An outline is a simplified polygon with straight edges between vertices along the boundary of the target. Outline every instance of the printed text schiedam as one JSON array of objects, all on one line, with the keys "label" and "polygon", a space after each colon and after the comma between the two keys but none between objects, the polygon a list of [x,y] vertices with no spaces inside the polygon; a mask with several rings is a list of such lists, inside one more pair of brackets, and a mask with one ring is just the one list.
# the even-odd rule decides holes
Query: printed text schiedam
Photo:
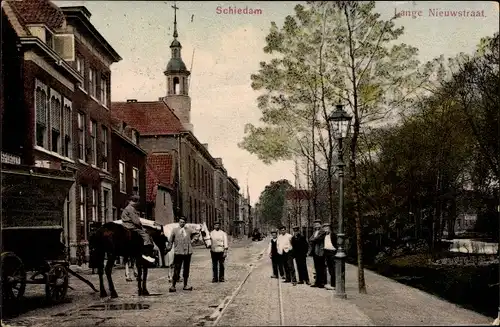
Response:
[{"label": "printed text schiedam", "polygon": [[226,6],[228,7],[218,6],[216,8],[216,12],[217,14],[230,15],[262,15],[263,13],[262,9],[250,8],[248,6],[244,7]]}]

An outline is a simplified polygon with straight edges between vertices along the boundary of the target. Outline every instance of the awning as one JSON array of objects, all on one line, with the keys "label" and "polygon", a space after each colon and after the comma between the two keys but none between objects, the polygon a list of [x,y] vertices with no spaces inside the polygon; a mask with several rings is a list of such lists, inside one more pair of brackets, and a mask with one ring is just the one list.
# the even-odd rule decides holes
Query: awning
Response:
[{"label": "awning", "polygon": [[3,164],[1,176],[2,204],[2,227],[54,226],[62,225],[64,209],[64,202],[68,195],[69,190],[74,182],[73,173],[64,171],[35,167],[16,165]]}]

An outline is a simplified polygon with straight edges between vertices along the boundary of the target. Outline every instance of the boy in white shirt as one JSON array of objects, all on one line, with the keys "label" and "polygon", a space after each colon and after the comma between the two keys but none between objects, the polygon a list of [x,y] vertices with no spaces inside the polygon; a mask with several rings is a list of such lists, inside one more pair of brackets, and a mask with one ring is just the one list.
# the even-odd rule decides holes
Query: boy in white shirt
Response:
[{"label": "boy in white shirt", "polygon": [[210,234],[211,240],[211,253],[213,273],[213,283],[220,282],[224,282],[224,262],[227,255],[228,246],[228,242],[227,235],[224,231],[220,230],[220,222],[216,221],[214,224],[214,230],[212,230]]}]

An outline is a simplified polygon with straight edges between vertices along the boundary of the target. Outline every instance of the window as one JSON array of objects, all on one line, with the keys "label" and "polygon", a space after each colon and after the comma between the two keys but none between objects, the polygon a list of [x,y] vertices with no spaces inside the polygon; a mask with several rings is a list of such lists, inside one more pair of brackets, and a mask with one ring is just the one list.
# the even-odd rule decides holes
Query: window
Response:
[{"label": "window", "polygon": [[104,77],[101,78],[100,89],[101,94],[100,99],[101,101],[104,106],[108,106],[108,83],[106,78]]},{"label": "window", "polygon": [[123,161],[119,161],[119,182],[120,192],[126,193],[125,170],[125,164]]},{"label": "window", "polygon": [[76,58],[76,68],[77,72],[78,72],[83,76],[84,76],[85,68],[85,63],[83,58],[79,55],[77,55]]},{"label": "window", "polygon": [[132,173],[133,187],[136,188],[137,188],[137,195],[139,195],[139,170],[135,167],[133,167]]},{"label": "window", "polygon": [[97,205],[98,199],[97,189],[92,189],[92,198],[91,196],[92,202],[92,206],[91,210],[92,214],[91,218],[93,222],[96,222],[98,219]]},{"label": "window", "polygon": [[71,158],[72,156],[71,140],[72,132],[72,102],[64,97],[63,104],[64,102],[63,113],[64,138],[63,145],[63,155],[66,157]]},{"label": "window", "polygon": [[36,122],[36,145],[41,147],[48,148],[48,139],[47,135],[48,129],[48,116],[47,103],[48,91],[47,86],[40,82],[41,81],[36,80],[35,85],[35,100]]},{"label": "window", "polygon": [[52,32],[51,32],[47,29],[45,29],[45,43],[46,43],[48,47],[53,48],[53,37]]},{"label": "window", "polygon": [[92,68],[90,68],[89,71],[89,94],[94,97],[98,96],[97,95],[96,88],[97,90],[96,71],[96,70]]},{"label": "window", "polygon": [[95,121],[91,120],[90,124],[90,128],[89,133],[90,131],[91,145],[91,164],[96,165],[97,165],[97,124]]},{"label": "window", "polygon": [[81,239],[86,239],[86,230],[85,226],[87,225],[86,208],[86,199],[85,188],[84,186],[80,186],[80,227],[81,227],[80,231],[81,231],[80,235]]},{"label": "window", "polygon": [[103,223],[105,223],[108,217],[109,213],[109,197],[110,191],[106,189],[104,190],[103,191],[103,204],[104,210],[102,220]]},{"label": "window", "polygon": [[166,192],[163,192],[163,204],[165,207],[166,203]]},{"label": "window", "polygon": [[101,135],[102,141],[101,139],[102,149],[102,169],[107,171],[108,169],[108,130],[106,126],[102,126],[102,131]]},{"label": "window", "polygon": [[84,114],[80,113],[78,113],[78,144],[79,142],[78,149],[78,159],[85,161],[85,145],[86,147],[85,140],[85,130],[86,126],[85,119],[86,119]]},{"label": "window", "polygon": [[62,154],[61,130],[62,120],[61,113],[62,109],[61,102],[61,97],[58,93],[51,89],[50,91],[51,95],[50,102],[50,113],[51,135],[51,151],[57,153]]},{"label": "window", "polygon": [[180,93],[180,84],[179,79],[178,77],[174,77],[173,82],[173,90],[175,95],[179,95]]},{"label": "window", "polygon": [[138,144],[138,132],[134,130],[132,130],[131,139],[134,144]]}]

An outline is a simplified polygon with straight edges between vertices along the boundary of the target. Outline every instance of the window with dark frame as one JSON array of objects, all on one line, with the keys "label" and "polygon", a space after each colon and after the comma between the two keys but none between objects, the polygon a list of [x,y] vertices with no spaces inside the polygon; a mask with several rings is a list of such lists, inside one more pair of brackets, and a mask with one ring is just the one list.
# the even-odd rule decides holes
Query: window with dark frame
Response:
[{"label": "window with dark frame", "polygon": [[64,97],[63,101],[64,105],[63,110],[64,142],[63,140],[63,154],[65,157],[72,158],[72,146],[71,142],[72,136],[72,121],[73,123],[72,114],[72,102]]},{"label": "window with dark frame", "polygon": [[102,163],[101,167],[102,169],[107,171],[108,169],[108,129],[106,126],[102,126],[101,135],[101,144],[102,148],[101,151],[102,159]]},{"label": "window with dark frame", "polygon": [[123,161],[119,161],[119,182],[120,192],[125,193],[126,193],[125,168],[125,164]]},{"label": "window with dark frame", "polygon": [[62,155],[61,129],[62,121],[61,113],[62,109],[62,105],[60,96],[55,92],[51,89],[50,108],[50,116],[51,134],[50,132],[51,138],[51,151]]},{"label": "window with dark frame", "polygon": [[79,112],[78,115],[78,159],[83,160],[81,161],[86,161],[86,150],[85,148],[86,144],[85,139],[86,119],[85,114]]},{"label": "window with dark frame", "polygon": [[90,123],[89,130],[91,141],[90,147],[91,155],[91,164],[96,165],[97,165],[97,122],[91,119]]},{"label": "window with dark frame", "polygon": [[44,148],[48,148],[48,139],[47,135],[48,127],[48,112],[47,108],[48,88],[37,80],[36,82],[35,95],[36,126],[36,145]]}]

